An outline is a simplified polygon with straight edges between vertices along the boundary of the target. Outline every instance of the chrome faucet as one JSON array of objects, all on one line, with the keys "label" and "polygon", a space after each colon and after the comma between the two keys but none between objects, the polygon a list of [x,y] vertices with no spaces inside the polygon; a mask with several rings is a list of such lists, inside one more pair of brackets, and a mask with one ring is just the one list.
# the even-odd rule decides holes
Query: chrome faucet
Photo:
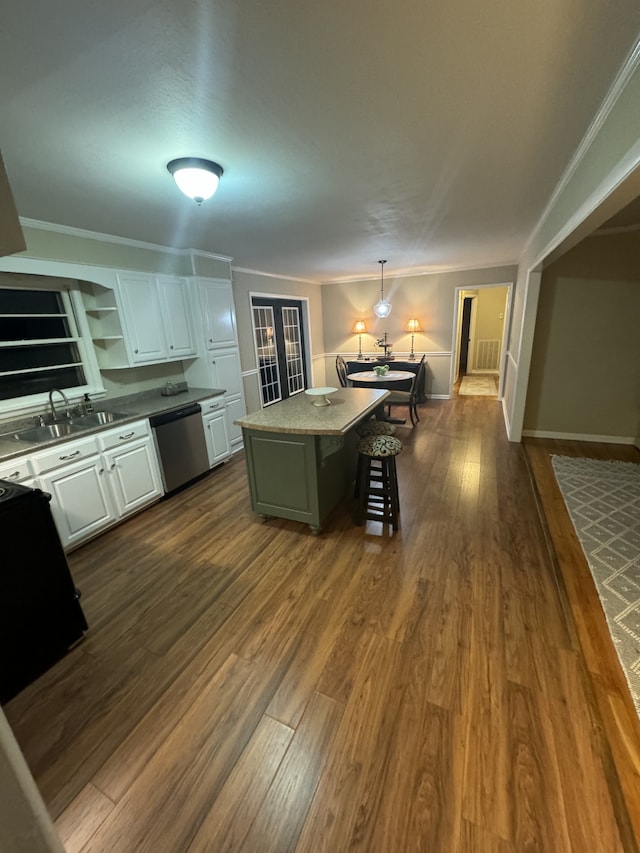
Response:
[{"label": "chrome faucet", "polygon": [[51,414],[54,421],[57,419],[56,411],[53,400],[53,394],[57,393],[61,395],[64,401],[65,407],[65,417],[70,418],[70,405],[69,401],[64,392],[58,389],[52,389],[49,393],[49,402],[51,410]]}]

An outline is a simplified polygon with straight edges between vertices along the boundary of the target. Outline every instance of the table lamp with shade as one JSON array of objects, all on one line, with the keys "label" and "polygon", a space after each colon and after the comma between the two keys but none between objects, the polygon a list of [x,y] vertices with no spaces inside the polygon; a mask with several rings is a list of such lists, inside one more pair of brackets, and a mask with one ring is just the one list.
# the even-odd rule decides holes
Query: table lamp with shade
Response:
[{"label": "table lamp with shade", "polygon": [[352,334],[357,334],[359,337],[359,343],[358,360],[362,360],[363,357],[362,352],[361,342],[362,334],[367,333],[366,325],[363,320],[359,320],[354,323]]},{"label": "table lamp with shade", "polygon": [[411,350],[409,358],[411,360],[415,360],[414,347],[414,337],[416,332],[423,332],[419,320],[415,317],[410,317],[405,327],[405,331],[411,333]]}]

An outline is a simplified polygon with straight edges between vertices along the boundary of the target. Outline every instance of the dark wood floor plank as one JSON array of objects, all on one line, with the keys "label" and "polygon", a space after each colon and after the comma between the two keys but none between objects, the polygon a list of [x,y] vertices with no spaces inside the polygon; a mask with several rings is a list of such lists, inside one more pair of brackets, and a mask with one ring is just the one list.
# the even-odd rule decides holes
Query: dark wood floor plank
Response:
[{"label": "dark wood floor plank", "polygon": [[501,405],[491,398],[429,400],[416,427],[397,427],[404,449],[397,459],[401,498],[401,529],[393,535],[376,524],[355,527],[351,497],[340,502],[317,538],[303,524],[276,518],[264,524],[251,512],[243,455],[73,552],[69,561],[92,628],[83,642],[4,708],[38,784],[71,850],[87,853],[191,853],[220,850],[391,853],[412,850],[481,853],[592,851],[637,853],[640,828],[640,729],[589,573],[553,479],[547,448],[570,455],[595,454],[595,458],[640,458],[634,449],[556,441],[547,446],[510,444],[505,436]]},{"label": "dark wood floor plank", "polygon": [[[293,736],[294,730],[265,715],[260,722],[237,763],[185,853],[208,853],[214,850],[218,853],[230,852],[239,850],[272,784]],[[269,839],[269,835],[265,835],[261,840]],[[286,826],[286,821],[281,821],[282,825]]]},{"label": "dark wood floor plank", "polygon": [[298,838],[314,795],[344,710],[342,705],[317,692],[309,702],[268,792],[250,827],[239,849],[248,853],[259,850],[263,853],[286,853],[296,850]]},{"label": "dark wood floor plank", "polygon": [[380,635],[370,632],[352,690],[348,698],[339,728],[332,743],[320,781],[296,848],[299,851],[313,851],[330,853],[341,848],[352,847],[351,837],[356,824],[373,818],[364,805],[368,798],[368,784],[379,782],[381,767],[380,743],[381,727],[385,714],[398,646]]},{"label": "dark wood floor plank", "polygon": [[[557,484],[551,462],[551,454],[600,459],[608,459],[640,463],[640,451],[628,445],[619,445],[527,439],[525,444],[526,458],[530,468],[556,579],[559,599],[564,606],[568,622],[576,628],[574,646],[592,702],[597,706],[590,713],[597,731],[605,733],[599,750],[606,778],[615,778],[615,783],[609,785],[618,830],[621,834],[625,850],[637,851],[640,837],[640,723],[615,651],[594,582]],[[550,678],[556,671],[551,669],[547,674]]]}]

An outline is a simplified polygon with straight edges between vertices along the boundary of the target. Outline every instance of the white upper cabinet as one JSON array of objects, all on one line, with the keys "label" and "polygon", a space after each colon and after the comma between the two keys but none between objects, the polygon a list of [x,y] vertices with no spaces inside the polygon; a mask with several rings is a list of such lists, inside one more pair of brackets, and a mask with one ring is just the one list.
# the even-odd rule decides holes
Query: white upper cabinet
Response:
[{"label": "white upper cabinet", "polygon": [[162,305],[156,276],[134,273],[118,273],[117,277],[123,312],[123,321],[132,355],[132,361],[136,364],[151,363],[168,360],[168,348],[165,336],[162,315]]},{"label": "white upper cabinet", "polygon": [[234,346],[238,345],[232,286],[228,280],[207,279],[199,278],[197,282],[203,327],[204,338],[207,349],[214,349],[224,347]]},{"label": "white upper cabinet", "polygon": [[178,277],[126,271],[118,271],[115,276],[115,286],[111,288],[87,282],[83,287],[83,298],[99,365],[102,369],[138,366],[195,357],[196,346],[190,302],[189,280]]},{"label": "white upper cabinet", "polygon": [[185,279],[172,276],[157,276],[161,305],[161,310],[164,322],[169,359],[194,356],[196,349],[190,306],[188,283]]}]

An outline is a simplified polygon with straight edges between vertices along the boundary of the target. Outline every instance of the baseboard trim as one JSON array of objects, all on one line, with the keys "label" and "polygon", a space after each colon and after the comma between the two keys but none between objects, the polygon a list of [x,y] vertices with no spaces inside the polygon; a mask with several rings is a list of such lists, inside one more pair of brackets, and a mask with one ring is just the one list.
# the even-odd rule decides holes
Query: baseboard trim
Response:
[{"label": "baseboard trim", "polygon": [[526,437],[588,442],[630,445],[634,445],[636,441],[636,437],[630,436],[593,435],[587,434],[580,434],[564,432],[547,431],[537,430],[522,430],[522,436]]}]

